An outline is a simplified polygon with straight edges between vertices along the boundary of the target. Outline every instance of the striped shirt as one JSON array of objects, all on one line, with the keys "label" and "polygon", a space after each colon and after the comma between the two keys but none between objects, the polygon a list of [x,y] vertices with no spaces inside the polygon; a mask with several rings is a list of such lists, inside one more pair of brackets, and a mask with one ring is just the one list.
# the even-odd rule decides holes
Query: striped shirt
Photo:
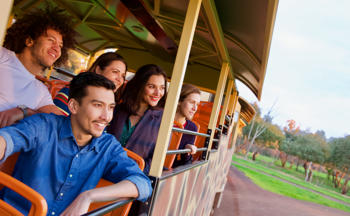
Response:
[{"label": "striped shirt", "polygon": [[70,112],[68,108],[69,89],[69,88],[68,84],[67,86],[63,88],[58,92],[53,101],[54,103],[65,116],[66,116],[70,115]]}]

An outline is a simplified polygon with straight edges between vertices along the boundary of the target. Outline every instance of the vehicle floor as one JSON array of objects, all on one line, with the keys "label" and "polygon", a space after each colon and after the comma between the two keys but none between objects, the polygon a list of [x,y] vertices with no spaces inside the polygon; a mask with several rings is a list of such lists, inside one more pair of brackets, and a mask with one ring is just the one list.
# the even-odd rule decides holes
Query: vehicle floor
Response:
[{"label": "vehicle floor", "polygon": [[229,215],[236,216],[349,216],[350,213],[336,209],[305,201],[298,200],[267,191],[254,184],[245,174],[233,166],[231,166],[230,169],[222,200],[219,208],[214,211],[214,216],[225,216]]}]

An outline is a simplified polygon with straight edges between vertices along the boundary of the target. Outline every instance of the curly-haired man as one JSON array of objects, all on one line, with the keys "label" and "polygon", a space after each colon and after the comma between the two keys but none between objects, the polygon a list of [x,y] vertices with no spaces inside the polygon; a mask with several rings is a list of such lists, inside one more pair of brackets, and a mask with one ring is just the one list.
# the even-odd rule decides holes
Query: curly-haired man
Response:
[{"label": "curly-haired man", "polygon": [[27,116],[40,112],[62,114],[53,103],[51,96],[46,86],[35,78],[36,75],[43,75],[44,70],[49,67],[63,63],[67,60],[67,49],[71,48],[75,45],[74,36],[75,32],[72,28],[72,19],[64,14],[62,10],[48,6],[45,10],[39,9],[33,12],[26,14],[17,20],[7,31],[4,43],[4,47],[0,47],[0,128],[10,125],[19,120]]}]

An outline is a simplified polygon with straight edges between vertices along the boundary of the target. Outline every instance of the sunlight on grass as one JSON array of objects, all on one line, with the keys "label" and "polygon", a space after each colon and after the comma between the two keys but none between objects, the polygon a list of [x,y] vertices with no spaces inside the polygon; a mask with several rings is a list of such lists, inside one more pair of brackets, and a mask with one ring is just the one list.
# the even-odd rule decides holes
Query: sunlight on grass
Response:
[{"label": "sunlight on grass", "polygon": [[312,184],[304,181],[303,179],[303,175],[300,176],[295,174],[295,170],[284,169],[280,167],[274,167],[268,166],[265,164],[257,161],[245,160],[241,158],[234,156],[233,159],[235,161],[246,166],[256,169],[271,175],[275,176],[293,183],[313,190],[326,195],[342,201],[345,202],[350,203],[350,199],[349,196],[345,196],[340,193],[333,190],[329,190],[329,188],[325,188],[318,186]]},{"label": "sunlight on grass", "polygon": [[246,176],[250,178],[253,182],[262,188],[269,191],[296,199],[308,201],[335,208],[345,211],[350,212],[350,207],[341,204],[334,201],[329,200],[315,193],[311,192],[305,190],[289,184],[278,180],[274,178],[244,167],[239,165],[234,164],[240,171],[244,172]]}]

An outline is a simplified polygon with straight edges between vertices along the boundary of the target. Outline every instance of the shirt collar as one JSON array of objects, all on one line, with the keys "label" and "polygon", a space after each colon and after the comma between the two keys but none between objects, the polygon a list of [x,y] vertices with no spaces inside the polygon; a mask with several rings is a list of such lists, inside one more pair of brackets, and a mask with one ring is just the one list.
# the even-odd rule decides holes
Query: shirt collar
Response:
[{"label": "shirt collar", "polygon": [[[69,117],[65,117],[61,126],[61,129],[59,133],[61,139],[70,138],[70,137],[74,139],[74,136],[72,131],[71,120],[71,116],[67,116]],[[90,150],[95,150],[97,154],[98,153],[100,152],[100,147],[98,144],[102,138],[105,134],[105,132],[103,132],[101,136],[96,138],[92,138],[91,142],[88,144],[87,148],[90,152]]]},{"label": "shirt collar", "polygon": [[88,150],[95,150],[96,153],[99,153],[100,151],[100,145],[98,145],[99,141],[100,143],[101,141],[102,136],[104,136],[104,131],[100,137],[91,138],[93,139],[91,141],[88,148],[90,149]]},{"label": "shirt collar", "polygon": [[74,137],[72,130],[71,124],[71,120],[70,116],[64,118],[62,123],[60,132],[59,134],[60,138],[63,138]]}]

